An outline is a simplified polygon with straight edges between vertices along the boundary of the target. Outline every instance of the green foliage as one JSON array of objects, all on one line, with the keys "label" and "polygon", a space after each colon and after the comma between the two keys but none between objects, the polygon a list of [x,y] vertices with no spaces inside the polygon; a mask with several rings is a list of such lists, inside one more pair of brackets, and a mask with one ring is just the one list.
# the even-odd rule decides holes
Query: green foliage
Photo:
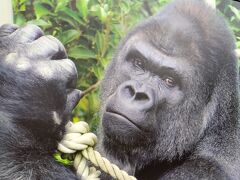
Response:
[{"label": "green foliage", "polygon": [[63,154],[59,152],[55,152],[53,156],[54,156],[55,160],[64,165],[71,165],[73,164],[74,154]]},{"label": "green foliage", "polygon": [[[85,90],[95,84],[103,78],[105,68],[112,57],[114,51],[121,37],[135,24],[145,18],[159,11],[160,7],[171,0],[84,0],[13,0],[15,23],[22,25],[29,23],[35,24],[41,27],[45,33],[57,37],[65,46],[69,56],[75,63],[79,72],[78,85],[78,89]],[[81,100],[73,114],[73,121],[85,120],[90,123],[91,127],[95,130],[99,119],[98,113],[99,107],[99,98],[98,89],[91,92]],[[239,10],[232,6],[230,2],[224,6],[223,14],[230,14],[228,20],[238,40],[237,45],[240,49],[240,30],[239,25],[240,17]],[[55,157],[60,161],[67,164],[60,156]],[[222,0],[218,2],[219,7],[223,1]]]},{"label": "green foliage", "polygon": [[[237,42],[237,48],[240,48],[240,8],[239,10],[240,5],[236,6],[237,2],[235,2],[228,0],[217,0],[217,6],[220,10],[223,16],[227,19],[230,26],[235,35]],[[238,4],[240,4],[239,1]]]}]

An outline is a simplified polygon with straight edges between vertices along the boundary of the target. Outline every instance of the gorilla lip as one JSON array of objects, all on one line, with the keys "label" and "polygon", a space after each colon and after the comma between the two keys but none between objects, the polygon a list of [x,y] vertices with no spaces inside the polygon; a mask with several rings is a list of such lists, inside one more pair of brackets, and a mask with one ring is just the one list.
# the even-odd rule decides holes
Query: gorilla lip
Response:
[{"label": "gorilla lip", "polygon": [[142,131],[140,127],[136,125],[133,121],[123,114],[115,111],[106,111],[106,113],[109,113],[115,116],[121,116],[119,117],[123,118],[132,124],[138,129],[141,131]]}]

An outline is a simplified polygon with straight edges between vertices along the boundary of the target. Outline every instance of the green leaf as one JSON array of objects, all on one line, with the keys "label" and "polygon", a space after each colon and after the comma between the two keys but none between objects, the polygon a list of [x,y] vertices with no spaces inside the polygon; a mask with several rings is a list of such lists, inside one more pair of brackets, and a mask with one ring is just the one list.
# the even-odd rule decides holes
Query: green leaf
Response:
[{"label": "green leaf", "polygon": [[74,122],[72,123],[76,123],[80,121],[80,118],[78,117],[73,117],[72,121]]},{"label": "green leaf", "polygon": [[61,153],[60,152],[56,152],[53,156],[54,156],[55,160],[64,165],[70,165],[74,162],[68,159],[64,159],[61,157]]},{"label": "green leaf", "polygon": [[236,43],[238,49],[239,47],[240,49],[240,41],[239,41]]},{"label": "green leaf", "polygon": [[[112,59],[110,58],[101,58],[100,62],[104,69],[106,69],[109,63],[109,59]],[[112,57],[112,56],[111,55],[111,57]]]},{"label": "green leaf", "polygon": [[85,25],[85,24],[78,15],[79,14],[75,12],[69,8],[66,7],[60,11],[62,13],[70,17],[76,21],[80,24]]},{"label": "green leaf", "polygon": [[19,11],[25,11],[26,9],[26,5],[24,4],[20,6]]},{"label": "green leaf", "polygon": [[35,4],[34,2],[34,7],[36,18],[39,19],[43,16],[44,16],[52,13],[42,4],[37,2]]},{"label": "green leaf", "polygon": [[19,3],[22,4],[26,2],[26,0],[20,0]]},{"label": "green leaf", "polygon": [[55,12],[57,12],[64,9],[68,4],[69,2],[69,0],[62,0],[60,1],[56,1],[58,2],[56,8],[55,7]]},{"label": "green leaf", "polygon": [[100,14],[101,12],[100,17],[101,22],[105,22],[107,18],[107,14],[104,8],[101,7],[100,10]]},{"label": "green leaf", "polygon": [[96,56],[94,52],[90,50],[85,48],[86,47],[80,46],[76,46],[78,47],[74,47],[70,49],[69,50],[68,54],[70,58],[71,57],[77,59],[90,59],[94,58],[95,60]]},{"label": "green leaf", "polygon": [[66,22],[71,26],[75,28],[77,28],[77,24],[75,23],[75,19],[74,21],[71,17],[64,15],[66,14],[59,14],[58,17],[58,19]]},{"label": "green leaf", "polygon": [[14,20],[14,21],[17,25],[21,25],[20,26],[25,24],[26,23],[26,19],[24,15],[23,17],[23,15],[19,13],[20,14],[15,15]]},{"label": "green leaf", "polygon": [[98,31],[97,32],[95,36],[96,42],[96,46],[99,54],[102,54],[103,53],[104,41],[104,35]]},{"label": "green leaf", "polygon": [[90,106],[89,107],[89,111],[93,113],[98,111],[100,106],[99,99],[98,100],[98,95],[96,93],[92,93],[88,95],[89,104]]},{"label": "green leaf", "polygon": [[78,105],[78,107],[79,107],[85,111],[89,111],[89,102],[87,98],[86,97],[86,96],[82,98]]},{"label": "green leaf", "polygon": [[103,79],[103,77],[104,73],[102,68],[96,65],[95,65],[93,66],[92,67],[92,71],[99,80]]},{"label": "green leaf", "polygon": [[89,0],[76,0],[76,6],[79,12],[81,17],[83,17],[86,21],[86,17],[88,16],[88,4]]},{"label": "green leaf", "polygon": [[35,19],[37,20],[28,21],[28,24],[34,24],[41,27],[45,29],[51,27],[52,25],[52,23],[50,21],[48,22],[44,20],[40,19]]},{"label": "green leaf", "polygon": [[122,1],[120,5],[120,8],[123,12],[128,13],[130,11],[129,2],[127,1]]},{"label": "green leaf", "polygon": [[99,5],[95,5],[91,7],[90,12],[91,10],[91,15],[93,16],[97,16],[102,23],[106,21],[107,17],[107,13],[105,12],[104,8]]},{"label": "green leaf", "polygon": [[79,38],[81,34],[81,32],[73,29],[72,29],[65,31],[58,36],[60,37],[58,37],[60,40],[64,45],[70,42]]},{"label": "green leaf", "polygon": [[[51,0],[36,0],[34,1],[38,1],[47,5],[51,7],[51,8],[55,7],[55,5],[53,1]],[[25,0],[28,1],[30,0]]]},{"label": "green leaf", "polygon": [[229,5],[229,7],[233,13],[234,13],[238,20],[240,20],[240,12],[236,7]]}]

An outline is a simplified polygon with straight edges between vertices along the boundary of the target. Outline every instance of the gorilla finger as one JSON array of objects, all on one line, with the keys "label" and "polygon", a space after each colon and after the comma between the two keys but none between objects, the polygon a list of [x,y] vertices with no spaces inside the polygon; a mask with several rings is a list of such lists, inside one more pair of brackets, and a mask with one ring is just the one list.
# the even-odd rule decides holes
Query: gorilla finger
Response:
[{"label": "gorilla finger", "polygon": [[43,36],[38,39],[26,45],[26,47],[23,47],[18,50],[18,53],[22,56],[29,57],[27,58],[34,59],[44,60],[55,59],[63,59],[67,57],[66,51],[64,47],[61,43],[60,41],[59,41],[55,38],[51,36]]},{"label": "gorilla finger", "polygon": [[53,40],[51,41],[57,43],[59,48],[58,53],[57,52],[54,56],[53,55],[51,59],[56,60],[60,60],[68,57],[67,56],[66,50],[63,44],[56,38],[52,36],[46,36],[51,40]]},{"label": "gorilla finger", "polygon": [[16,30],[20,27],[14,24],[3,24],[5,25],[0,26],[0,37],[4,37],[9,35],[16,31]]},{"label": "gorilla finger", "polygon": [[70,113],[76,106],[81,98],[82,94],[82,91],[81,91],[77,89],[69,89],[68,92],[67,96],[66,109],[64,110],[66,114]]},{"label": "gorilla finger", "polygon": [[58,82],[64,83],[66,89],[74,88],[76,87],[77,79],[77,70],[75,65],[74,62],[68,59],[64,59],[62,60],[42,61],[37,61],[39,62],[34,65],[35,70],[43,79],[50,80],[54,80]]},{"label": "gorilla finger", "polygon": [[35,25],[29,24],[25,26],[16,30],[11,36],[12,36],[13,40],[21,44],[24,44],[29,43],[39,38],[44,35],[43,31],[37,26]]},{"label": "gorilla finger", "polygon": [[59,68],[57,68],[58,72],[57,74],[59,74],[59,77],[62,77],[62,80],[66,82],[65,85],[66,83],[66,87],[67,89],[74,88],[75,88],[77,84],[77,78],[78,76],[76,67],[73,61],[72,61],[68,59],[65,59],[60,61],[58,60],[54,60],[55,63],[59,65]]}]

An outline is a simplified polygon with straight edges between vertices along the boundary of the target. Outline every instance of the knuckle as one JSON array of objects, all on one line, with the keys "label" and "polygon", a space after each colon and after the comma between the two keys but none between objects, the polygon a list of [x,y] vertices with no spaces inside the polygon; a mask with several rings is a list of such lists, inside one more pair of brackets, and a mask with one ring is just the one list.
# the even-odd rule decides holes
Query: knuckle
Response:
[{"label": "knuckle", "polygon": [[20,40],[20,43],[30,43],[35,40],[39,38],[44,35],[43,31],[38,26],[30,24],[29,24],[21,28],[19,28],[16,32],[16,34],[14,34],[14,38],[19,42]]},{"label": "knuckle", "polygon": [[56,53],[58,52],[58,44],[54,42],[46,36],[43,36],[41,37],[37,40],[32,43],[33,46],[35,46],[40,49],[41,48],[42,48],[48,52],[48,51]]},{"label": "knuckle", "polygon": [[34,72],[36,75],[37,76],[41,77],[42,80],[49,80],[54,79],[54,75],[56,74],[55,72],[55,68],[56,67],[52,66],[51,62],[39,61],[41,62],[37,62],[34,66]]},{"label": "knuckle", "polygon": [[22,56],[26,56],[32,59],[37,60],[35,59],[41,60],[45,60],[50,59],[56,54],[59,52],[59,48],[58,44],[54,42],[46,36],[43,36],[38,39],[32,42],[25,45],[26,46],[20,47],[18,49],[18,53],[22,55]]},{"label": "knuckle", "polygon": [[43,44],[44,42],[46,46],[47,45],[48,48],[52,48],[51,49],[56,51],[57,52],[59,48],[59,45],[57,41],[53,39],[53,37],[49,35],[41,37],[41,41]]},{"label": "knuckle", "polygon": [[75,64],[72,60],[68,59],[64,59],[60,61],[63,68],[68,72],[69,72],[69,74],[76,76],[77,76],[77,70]]},{"label": "knuckle", "polygon": [[66,59],[58,61],[60,62],[62,67],[64,71],[63,72],[64,78],[65,76],[66,86],[68,88],[74,88],[76,87],[77,79],[78,76],[76,67],[73,61],[69,59]]},{"label": "knuckle", "polygon": [[63,59],[67,57],[66,51],[62,43],[56,38],[50,35],[49,35],[47,36],[46,36],[52,43],[53,44],[56,46],[57,46],[57,53],[53,55],[51,59],[56,59],[54,60]]},{"label": "knuckle", "polygon": [[50,35],[46,35],[45,37],[47,38],[53,43],[58,45],[58,47],[62,47],[63,45],[58,39]]},{"label": "knuckle", "polygon": [[14,53],[11,53],[7,55],[5,60],[2,65],[16,72],[21,72],[31,69],[32,66],[28,58],[23,57],[19,57],[18,54]]},{"label": "knuckle", "polygon": [[66,58],[67,56],[66,51],[64,47],[61,42],[52,36],[48,35],[44,36],[43,36],[36,41],[33,42],[32,45],[35,46],[33,45],[37,46],[38,49],[44,49],[45,53],[46,52],[44,56],[47,58],[55,60],[62,59]]},{"label": "knuckle", "polygon": [[64,82],[69,80],[67,79],[73,79],[77,78],[77,70],[75,65],[74,62],[68,59],[63,59],[63,60],[45,61],[37,61],[34,66],[37,73],[38,74],[45,79],[56,79],[64,81]]},{"label": "knuckle", "polygon": [[4,25],[0,26],[0,37],[2,37],[7,36],[11,34],[19,28],[20,27],[14,24],[2,24]]},{"label": "knuckle", "polygon": [[36,25],[30,24],[28,24],[22,28],[22,30],[30,33],[31,32],[35,34],[37,34],[44,35],[44,34],[41,28]]}]

